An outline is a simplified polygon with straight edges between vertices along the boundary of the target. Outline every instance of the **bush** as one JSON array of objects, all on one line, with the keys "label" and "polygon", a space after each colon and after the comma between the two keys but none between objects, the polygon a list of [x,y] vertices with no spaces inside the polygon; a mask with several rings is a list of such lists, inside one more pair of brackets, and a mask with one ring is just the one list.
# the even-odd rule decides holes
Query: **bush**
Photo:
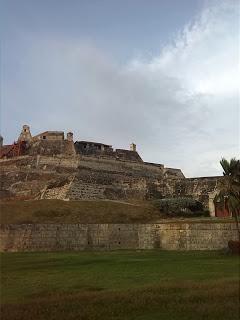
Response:
[{"label": "bush", "polygon": [[160,212],[164,213],[169,216],[176,217],[190,217],[205,216],[209,216],[209,211],[205,209],[204,208],[202,203],[198,201],[191,198],[183,197],[179,198],[168,198],[155,200],[153,203],[158,208]]},{"label": "bush", "polygon": [[230,253],[235,254],[236,254],[240,255],[240,241],[235,241],[231,240],[228,242],[228,246]]}]

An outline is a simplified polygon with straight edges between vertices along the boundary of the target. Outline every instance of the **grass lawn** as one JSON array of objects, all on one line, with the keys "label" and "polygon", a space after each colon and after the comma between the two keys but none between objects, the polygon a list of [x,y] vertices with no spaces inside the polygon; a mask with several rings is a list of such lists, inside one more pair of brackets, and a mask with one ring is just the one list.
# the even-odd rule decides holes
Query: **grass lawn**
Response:
[{"label": "grass lawn", "polygon": [[[20,200],[10,201],[0,201],[0,219],[2,224],[43,223],[142,223],[163,222],[164,220],[179,221],[184,220],[177,218],[169,218],[158,210],[151,201],[136,201],[126,202],[106,200],[78,201],[64,201],[54,199],[56,200],[34,200],[24,201]],[[233,222],[234,220],[230,218],[218,219],[202,217],[196,217],[192,218],[184,218],[185,221],[199,222],[200,221],[212,223],[217,222]]]},{"label": "grass lawn", "polygon": [[146,201],[129,203],[129,202],[112,201],[108,200],[78,201],[64,201],[55,199],[53,200],[12,201],[0,201],[1,223],[84,223],[137,223],[154,221],[162,217],[158,210],[151,203]]},{"label": "grass lawn", "polygon": [[218,319],[239,319],[239,258],[217,252],[171,252],[152,250],[154,251],[124,251],[102,252],[60,253],[1,253],[1,282],[2,320],[22,319],[26,320],[53,319],[105,320],[114,319],[122,320],[126,319],[151,320],[164,319],[168,320],[181,319]]}]

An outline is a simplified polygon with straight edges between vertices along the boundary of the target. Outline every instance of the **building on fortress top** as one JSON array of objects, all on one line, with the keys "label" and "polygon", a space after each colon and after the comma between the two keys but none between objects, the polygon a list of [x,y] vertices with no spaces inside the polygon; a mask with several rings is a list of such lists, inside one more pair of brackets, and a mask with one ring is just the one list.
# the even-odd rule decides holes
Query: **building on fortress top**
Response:
[{"label": "building on fortress top", "polygon": [[44,132],[39,134],[33,137],[34,142],[35,141],[40,140],[64,140],[64,132],[62,131],[46,131]]},{"label": "building on fortress top", "polygon": [[[64,140],[64,132],[62,131],[46,131],[38,134],[34,136],[31,135],[30,128],[28,125],[23,125],[23,127],[18,139],[18,142],[27,142],[31,143],[32,142],[44,140],[53,141],[60,141]],[[67,135],[67,140],[69,141],[73,141],[73,134],[72,132],[68,132]]]},{"label": "building on fortress top", "polygon": [[91,151],[95,152],[96,151],[113,151],[113,149],[111,145],[104,144],[102,143],[86,141],[77,141],[76,140],[75,145],[79,152]]},{"label": "building on fortress top", "polygon": [[[142,163],[159,168],[163,170],[164,166],[160,164],[146,163],[143,161],[137,150],[136,144],[132,142],[128,150],[126,149],[113,149],[112,145],[104,143],[80,140],[81,141],[74,141],[72,132],[67,132],[66,139],[63,131],[45,131],[34,136],[32,136],[29,125],[23,125],[22,129],[17,141],[10,145],[1,146],[0,157],[1,159],[10,158],[23,155],[46,155],[50,156],[61,155],[72,156],[76,155],[102,158],[112,160]],[[166,174],[170,177],[183,178],[184,176],[180,169],[165,168]]]},{"label": "building on fortress top", "polygon": [[34,136],[33,137],[30,131],[30,126],[24,124],[22,130],[19,136],[17,144],[23,144],[27,147],[23,151],[23,153],[21,149],[18,153],[15,152],[10,154],[5,152],[2,154],[1,158],[27,154],[32,155],[49,155],[66,154],[70,155],[77,154],[85,156],[90,156],[117,160],[139,162],[143,162],[143,161],[137,151],[135,143],[131,143],[129,150],[123,149],[113,149],[112,145],[104,143],[89,141],[74,141],[72,132],[68,132],[66,135],[66,139],[63,131],[45,131]]},{"label": "building on fortress top", "polygon": [[118,160],[128,161],[139,162],[143,162],[143,161],[140,156],[136,150],[136,144],[131,143],[130,148],[130,150],[122,149],[116,149],[115,151],[111,145],[96,142],[84,141],[76,141],[74,144],[77,155],[78,154],[90,156],[94,156],[101,157]]}]

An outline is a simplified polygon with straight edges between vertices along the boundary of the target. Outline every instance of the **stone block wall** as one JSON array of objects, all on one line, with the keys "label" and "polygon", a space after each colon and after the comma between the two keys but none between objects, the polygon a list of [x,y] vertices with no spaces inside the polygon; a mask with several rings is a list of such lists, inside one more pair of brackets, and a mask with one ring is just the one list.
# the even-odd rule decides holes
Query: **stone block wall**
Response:
[{"label": "stone block wall", "polygon": [[226,248],[229,240],[237,240],[237,231],[234,223],[209,223],[165,222],[154,224],[25,224],[15,225],[13,224],[0,226],[0,251],[71,251],[94,250],[140,249],[153,249],[155,248],[165,250],[218,250]]},{"label": "stone block wall", "polygon": [[174,184],[173,190],[173,194],[176,196],[180,197],[184,196],[191,197],[201,202],[207,209],[209,206],[209,197],[210,195],[218,190],[218,186],[219,182],[222,177],[218,176],[213,177],[190,178],[189,178],[171,181],[170,182],[173,186]]},{"label": "stone block wall", "polygon": [[66,196],[69,200],[88,200],[101,199],[105,199],[104,195],[105,187],[102,185],[95,184],[93,183],[85,183],[81,181],[74,181],[71,186]]},{"label": "stone block wall", "polygon": [[[211,209],[213,216],[214,214],[213,198],[217,188],[220,177],[192,178],[185,178],[179,169],[166,168],[162,165],[149,163],[100,158],[82,155],[77,155],[57,154],[53,155],[43,154],[35,154],[37,155],[19,157],[12,159],[0,160],[0,174],[1,184],[0,197],[15,197],[24,196],[35,199],[42,197],[43,193],[49,198],[63,199],[68,198],[73,200],[92,199],[138,199],[145,200],[170,197],[191,197],[202,202],[207,209]],[[69,141],[57,141],[66,146]],[[68,185],[73,176],[75,177],[72,184]],[[50,152],[54,151],[50,148]]]},{"label": "stone block wall", "polygon": [[41,140],[33,142],[28,150],[28,154],[31,155],[46,155],[50,156],[57,155],[70,155],[74,156],[76,154],[73,141],[69,141],[60,139],[61,140]]}]

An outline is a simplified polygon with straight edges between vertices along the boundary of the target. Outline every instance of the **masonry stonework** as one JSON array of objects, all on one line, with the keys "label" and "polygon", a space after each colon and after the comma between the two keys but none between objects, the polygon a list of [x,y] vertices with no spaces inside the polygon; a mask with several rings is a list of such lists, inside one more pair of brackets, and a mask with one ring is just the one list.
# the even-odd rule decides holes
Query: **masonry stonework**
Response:
[{"label": "masonry stonework", "polygon": [[23,224],[19,225],[13,224],[0,226],[0,251],[20,251],[64,251],[101,250],[134,249],[150,249],[173,250],[218,250],[227,248],[227,244],[229,240],[237,240],[237,231],[234,223],[192,223],[164,222],[166,223],[148,224]]},{"label": "masonry stonework", "polygon": [[[110,199],[114,200],[135,199],[144,200],[171,197],[180,197],[185,196],[194,198],[204,204],[205,208],[210,208],[214,216],[213,195],[216,191],[220,177],[194,178],[185,178],[182,174],[180,170],[166,168],[162,165],[158,165],[149,163],[99,158],[85,155],[71,154],[72,142],[66,141],[58,141],[54,142],[44,141],[39,141],[29,155],[0,160],[0,176],[1,180],[0,193],[0,198],[43,199],[90,200],[91,199]],[[54,154],[54,151],[58,144],[69,154]],[[46,142],[49,148],[45,148],[43,153],[38,155],[37,149],[42,147]]]},{"label": "masonry stonework", "polygon": [[[0,198],[9,199],[51,199],[74,200],[90,200],[99,199],[122,200],[129,199],[144,200],[177,197],[191,197],[203,203],[204,207],[210,210],[211,215],[215,216],[215,208],[213,202],[214,196],[218,189],[218,184],[221,177],[191,178],[186,178],[180,169],[166,167],[162,164],[144,162],[136,150],[136,145],[132,143],[129,150],[121,149],[113,149],[111,145],[86,141],[73,141],[73,134],[69,132],[64,140],[64,131],[46,131],[35,136],[31,135],[29,126],[25,125],[19,137],[20,144],[15,144],[2,147],[0,151],[0,176],[1,180],[0,191]],[[27,140],[28,143],[21,144]]]}]

